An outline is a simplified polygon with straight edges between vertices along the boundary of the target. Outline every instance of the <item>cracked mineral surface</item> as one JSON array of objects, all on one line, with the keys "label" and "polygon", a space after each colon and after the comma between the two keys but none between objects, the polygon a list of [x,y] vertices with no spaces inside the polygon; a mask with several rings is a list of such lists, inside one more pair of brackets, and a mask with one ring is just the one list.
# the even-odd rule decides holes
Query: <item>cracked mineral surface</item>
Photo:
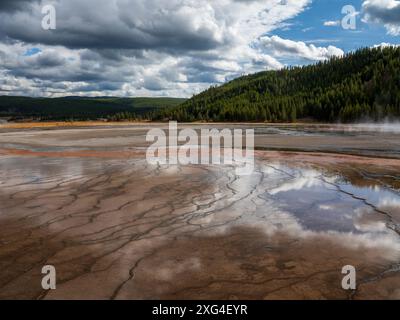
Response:
[{"label": "cracked mineral surface", "polygon": [[[366,127],[334,126],[289,126],[247,125],[256,129],[256,161],[253,175],[239,177],[232,166],[151,166],[145,160],[147,130],[157,124],[110,127],[46,129],[0,127],[0,299],[400,299],[400,132]],[[41,268],[45,265],[55,265],[57,272],[57,290],[44,291],[41,286]],[[357,290],[342,290],[342,268],[351,264],[357,269]]]}]

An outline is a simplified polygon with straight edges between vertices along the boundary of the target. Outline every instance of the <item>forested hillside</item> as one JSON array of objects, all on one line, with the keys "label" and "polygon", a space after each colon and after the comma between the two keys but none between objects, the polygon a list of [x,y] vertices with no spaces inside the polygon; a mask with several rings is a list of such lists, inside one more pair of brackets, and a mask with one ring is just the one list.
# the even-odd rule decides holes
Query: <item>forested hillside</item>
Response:
[{"label": "forested hillside", "polygon": [[98,98],[82,97],[44,98],[14,97],[9,96],[0,96],[0,116],[15,119],[22,119],[33,118],[37,120],[91,120],[101,118],[107,118],[111,120],[129,120],[141,118],[151,112],[159,109],[178,105],[185,101],[185,99],[166,98],[120,98],[106,97]]},{"label": "forested hillside", "polygon": [[172,119],[180,121],[206,120],[211,121],[252,121],[291,122],[304,118],[312,118],[319,121],[338,121],[349,122],[364,119],[368,119],[377,121],[384,118],[394,118],[400,116],[400,48],[388,47],[384,48],[364,48],[340,58],[333,58],[328,61],[308,66],[287,68],[279,71],[269,71],[239,78],[219,87],[213,87],[189,100],[177,107],[164,109],[154,114],[153,120],[163,120]]}]

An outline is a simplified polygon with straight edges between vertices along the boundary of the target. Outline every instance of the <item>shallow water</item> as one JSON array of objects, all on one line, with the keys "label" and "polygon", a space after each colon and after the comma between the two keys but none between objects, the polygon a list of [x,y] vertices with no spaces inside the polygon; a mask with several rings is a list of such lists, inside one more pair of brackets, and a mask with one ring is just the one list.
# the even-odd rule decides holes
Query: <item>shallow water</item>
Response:
[{"label": "shallow water", "polygon": [[[231,166],[187,166],[153,167],[145,162],[142,147],[134,154],[124,154],[127,148],[135,149],[138,144],[127,146],[130,130],[124,131],[124,143],[118,147],[122,132],[103,130],[99,139],[91,148],[85,145],[88,137],[93,141],[93,130],[63,131],[62,147],[55,145],[60,133],[56,131],[29,133],[29,140],[20,140],[21,134],[7,135],[8,143],[17,144],[19,148],[0,148],[0,269],[0,298],[51,299],[55,298],[136,299],[148,298],[263,299],[400,299],[400,240],[399,236],[400,214],[400,161],[328,154],[258,151],[256,159],[256,169],[251,176],[238,177]],[[49,292],[41,290],[41,266],[52,263],[57,269],[57,290]],[[357,291],[346,291],[341,288],[342,267],[349,264],[356,267],[358,284]],[[102,140],[117,142],[111,148],[101,144]],[[140,141],[141,133],[131,141]],[[30,142],[42,137],[39,144]]]},{"label": "shallow water", "polygon": [[[205,128],[255,129],[255,148],[259,150],[294,151],[306,151],[335,152],[347,154],[400,159],[400,133],[399,126],[395,124],[379,125],[366,124],[352,125],[271,125],[249,124],[245,125],[233,124],[197,125],[180,124],[178,129],[191,128],[198,130]],[[34,151],[61,151],[90,149],[91,150],[118,150],[136,148],[145,148],[150,145],[145,140],[146,134],[150,128],[158,127],[167,130],[168,124],[150,124],[148,125],[104,126],[91,128],[79,127],[71,129],[66,128],[56,129],[13,129],[3,128],[0,124],[0,148],[7,149],[26,149]]]}]

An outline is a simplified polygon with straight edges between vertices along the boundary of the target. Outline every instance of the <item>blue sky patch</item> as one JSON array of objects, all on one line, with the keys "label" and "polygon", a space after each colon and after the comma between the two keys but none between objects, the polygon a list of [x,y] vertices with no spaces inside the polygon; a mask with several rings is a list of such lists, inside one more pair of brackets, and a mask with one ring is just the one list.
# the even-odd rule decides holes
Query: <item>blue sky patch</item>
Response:
[{"label": "blue sky patch", "polygon": [[[340,23],[345,16],[342,12],[342,8],[347,5],[353,5],[358,12],[362,12],[362,0],[316,0],[304,11],[294,18],[288,21],[289,25],[285,28],[278,30],[274,30],[270,35],[274,34],[282,38],[297,41],[301,41],[323,47],[330,45],[338,47],[347,52],[355,50],[361,47],[367,47],[382,43],[400,44],[400,38],[397,36],[389,35],[387,31],[383,25],[379,24],[363,23],[361,13],[356,17],[356,30],[347,30],[343,29]],[[339,25],[327,26],[323,25],[327,22],[337,22]]]},{"label": "blue sky patch", "polygon": [[42,52],[42,50],[38,48],[34,47],[35,48],[31,48],[27,50],[24,54],[24,56],[33,56],[41,52]]}]

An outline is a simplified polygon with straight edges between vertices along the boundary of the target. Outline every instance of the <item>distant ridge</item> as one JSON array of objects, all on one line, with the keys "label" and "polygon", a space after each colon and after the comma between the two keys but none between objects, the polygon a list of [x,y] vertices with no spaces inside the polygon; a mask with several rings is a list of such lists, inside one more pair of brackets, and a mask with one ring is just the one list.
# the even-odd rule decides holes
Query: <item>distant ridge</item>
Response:
[{"label": "distant ridge", "polygon": [[107,97],[81,97],[73,96],[58,98],[36,98],[30,97],[0,96],[0,117],[7,117],[16,120],[31,119],[40,120],[93,120],[101,118],[113,120],[130,120],[145,117],[145,115],[163,108],[176,106],[184,102],[186,99],[174,98],[129,98]]},{"label": "distant ridge", "polygon": [[400,47],[380,47],[378,48],[364,48],[340,58],[333,58],[328,61],[302,67],[292,67],[277,71],[269,71],[241,77],[226,84],[218,87],[213,87],[195,96],[179,106],[161,110],[154,115],[153,120],[162,120],[172,119],[180,121],[193,121],[197,120],[212,121],[252,121],[293,122],[298,119],[309,118],[320,121],[329,122],[339,121],[350,122],[362,119],[379,120],[386,118],[398,118],[400,114]]}]

